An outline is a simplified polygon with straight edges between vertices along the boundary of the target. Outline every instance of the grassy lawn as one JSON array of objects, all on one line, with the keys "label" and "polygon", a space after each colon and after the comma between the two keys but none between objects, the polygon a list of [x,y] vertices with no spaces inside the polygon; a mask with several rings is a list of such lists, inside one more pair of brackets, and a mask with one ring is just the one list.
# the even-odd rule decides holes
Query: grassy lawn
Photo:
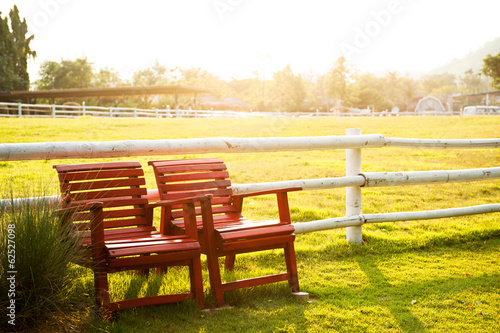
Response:
[{"label": "grassy lawn", "polygon": [[[500,332],[500,213],[437,220],[375,224],[363,226],[364,246],[346,244],[344,229],[297,235],[296,248],[301,290],[310,293],[310,299],[299,301],[293,299],[286,283],[235,291],[227,294],[228,307],[206,314],[191,303],[134,309],[121,312],[116,323],[103,322],[84,311],[77,317],[61,319],[69,330],[81,329],[90,332],[411,332]],[[379,133],[387,137],[449,139],[499,138],[500,117],[401,117],[397,118],[316,118],[188,119],[101,119],[95,118],[65,119],[2,119],[0,126],[0,142],[96,141],[217,137],[251,137],[344,135],[346,128],[361,128],[364,135]],[[148,160],[217,156],[225,159],[234,184],[312,178],[345,176],[345,150],[327,151],[194,155],[120,158],[140,161],[145,169],[148,189],[155,187],[152,171],[147,165]],[[401,187],[371,188],[363,190],[363,213],[374,213],[438,209],[500,202],[500,179],[479,182]],[[429,149],[378,148],[363,150],[363,171],[452,170],[500,166],[500,149]],[[52,164],[87,162],[91,160],[51,160],[38,161],[0,162],[0,183],[4,189],[11,183],[17,190],[29,183],[48,194],[57,194],[57,180]],[[290,195],[292,221],[301,222],[345,215],[345,189],[295,192]],[[131,297],[171,290],[187,290],[187,282],[177,277],[188,275],[184,270],[171,270],[167,276],[153,276],[146,280],[131,274],[117,274],[111,278],[112,297]],[[240,255],[237,259],[234,275],[226,273],[223,278],[229,280],[240,276],[251,277],[283,270],[284,263],[278,250],[261,254]],[[245,204],[245,216],[253,218],[270,218],[278,215],[274,196],[250,198]],[[74,287],[81,293],[92,294],[92,278],[88,271],[75,267],[73,272],[77,278]],[[216,301],[209,295],[208,272],[204,265],[204,276],[207,305],[212,308]]]}]

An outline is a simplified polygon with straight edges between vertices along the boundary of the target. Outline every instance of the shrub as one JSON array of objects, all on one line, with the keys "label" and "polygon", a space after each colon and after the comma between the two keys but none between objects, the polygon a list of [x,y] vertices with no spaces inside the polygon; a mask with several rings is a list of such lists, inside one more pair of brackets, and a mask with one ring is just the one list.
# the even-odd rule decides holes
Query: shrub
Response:
[{"label": "shrub", "polygon": [[[81,302],[73,285],[70,271],[71,263],[80,255],[77,245],[68,235],[70,231],[69,226],[61,227],[60,219],[50,201],[45,199],[39,200],[35,203],[24,200],[16,201],[11,190],[10,198],[3,201],[0,210],[0,277],[0,303],[2,320],[0,326],[0,330],[18,331],[23,330],[30,330],[42,323],[50,322],[56,317],[66,317]],[[14,310],[12,304],[16,305]]]}]

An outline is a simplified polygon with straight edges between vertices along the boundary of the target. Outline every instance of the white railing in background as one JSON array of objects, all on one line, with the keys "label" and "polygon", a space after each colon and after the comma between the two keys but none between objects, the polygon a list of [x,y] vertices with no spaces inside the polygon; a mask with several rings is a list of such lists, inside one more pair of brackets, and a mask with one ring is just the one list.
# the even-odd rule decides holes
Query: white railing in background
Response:
[{"label": "white railing in background", "polygon": [[[315,179],[306,179],[250,184],[233,184],[233,192],[238,193],[248,193],[279,188],[299,186],[306,190],[328,189],[346,187],[346,216],[315,221],[294,223],[296,234],[336,228],[346,228],[348,241],[354,243],[362,243],[361,226],[366,223],[373,223],[431,219],[487,213],[500,212],[500,203],[493,204],[426,211],[370,214],[362,214],[362,187],[402,186],[491,180],[500,178],[500,167],[495,167],[464,170],[447,170],[396,172],[361,172],[361,150],[367,148],[397,147],[416,148],[451,149],[480,148],[491,149],[500,147],[500,138],[488,139],[460,139],[444,140],[387,138],[380,134],[362,135],[360,129],[347,129],[347,136],[251,138],[214,138],[159,140],[136,140],[105,142],[64,142],[42,143],[0,143],[0,161],[44,160],[57,159],[88,158],[88,159],[118,157],[221,153],[236,153],[290,151],[346,149],[346,177]],[[158,201],[158,190],[149,189],[147,198]],[[17,204],[23,200],[35,200],[35,198],[2,201],[3,205]],[[49,198],[57,202],[58,196]]]},{"label": "white railing in background", "polygon": [[[73,118],[85,116],[115,118],[237,118],[260,117],[364,117],[385,116],[389,117],[394,116],[420,116],[414,112],[382,113],[342,112],[319,112],[315,111],[290,113],[278,112],[248,111],[216,110],[191,110],[169,109],[147,109],[118,107],[114,107],[58,105],[10,103],[0,102],[0,117],[32,117],[55,118]],[[461,111],[454,111],[452,112],[429,112],[420,115],[433,116],[444,116],[461,115]]]}]

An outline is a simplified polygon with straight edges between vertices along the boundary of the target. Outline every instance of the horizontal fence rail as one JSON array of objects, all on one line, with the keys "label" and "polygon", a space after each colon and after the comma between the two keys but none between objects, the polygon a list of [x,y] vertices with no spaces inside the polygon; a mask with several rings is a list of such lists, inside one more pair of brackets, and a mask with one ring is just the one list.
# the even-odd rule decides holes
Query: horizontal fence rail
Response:
[{"label": "horizontal fence rail", "polygon": [[368,214],[364,214],[313,221],[308,222],[294,223],[295,233],[300,234],[309,232],[352,227],[361,226],[366,223],[377,223],[436,219],[481,214],[500,212],[500,204],[488,204],[475,206],[444,209],[428,211],[407,212]]},{"label": "horizontal fence rail", "polygon": [[[500,138],[493,139],[445,140],[387,138],[380,134],[361,135],[360,131],[348,129],[346,136],[251,138],[216,138],[161,140],[137,140],[101,142],[8,143],[0,143],[0,161],[42,160],[80,158],[99,158],[185,154],[234,153],[346,149],[346,177],[295,180],[250,184],[233,184],[234,194],[250,193],[280,188],[300,186],[304,190],[319,190],[346,187],[346,211],[348,216],[307,222],[294,223],[296,233],[301,233],[346,227],[348,241],[361,244],[360,233],[352,238],[348,236],[350,228],[359,228],[366,223],[375,223],[433,219],[468,215],[500,212],[500,204],[494,204],[444,209],[428,211],[369,214],[361,214],[361,189],[367,187],[383,187],[417,185],[491,180],[500,178],[500,167],[460,170],[411,171],[395,172],[352,172],[349,168],[360,168],[360,149],[392,147],[436,149],[491,149],[500,147]],[[23,199],[2,200],[0,204],[4,206],[19,206],[24,200],[35,201],[41,198],[27,198]],[[151,200],[159,200],[158,190],[149,188],[147,197]],[[58,196],[42,198],[55,203],[59,200]],[[349,195],[351,189],[355,189],[353,197]],[[349,205],[355,208],[349,214]]]},{"label": "horizontal fence rail", "polygon": [[462,111],[424,112],[422,113],[406,111],[401,111],[396,113],[388,112],[376,112],[364,110],[354,110],[339,112],[332,111],[328,112],[323,112],[313,110],[300,112],[245,111],[229,110],[201,110],[165,109],[147,109],[124,107],[109,107],[78,105],[34,104],[0,102],[0,117],[29,117],[50,118],[74,118],[90,116],[95,117],[120,118],[238,118],[261,117],[378,117],[382,116],[386,117],[409,116],[458,116],[463,115]]},{"label": "horizontal fence rail", "polygon": [[101,142],[62,142],[40,143],[0,143],[0,161],[26,160],[41,160],[79,158],[96,158],[142,156],[189,154],[226,153],[272,152],[279,151],[310,150],[324,150],[369,147],[382,147],[385,141],[382,135],[349,136],[298,137],[250,138],[216,138],[194,139],[150,140],[136,140]]},{"label": "horizontal fence rail", "polygon": [[356,148],[378,148],[386,146],[395,147],[436,148],[500,148],[500,139],[450,140],[431,140],[386,138],[380,134],[364,135],[329,136],[317,137],[276,137],[254,138],[212,138],[157,140],[136,140],[97,142],[60,142],[38,143],[0,143],[0,161],[39,160],[83,158],[98,158],[192,154],[225,153],[271,152],[282,151],[315,150],[349,149]]}]

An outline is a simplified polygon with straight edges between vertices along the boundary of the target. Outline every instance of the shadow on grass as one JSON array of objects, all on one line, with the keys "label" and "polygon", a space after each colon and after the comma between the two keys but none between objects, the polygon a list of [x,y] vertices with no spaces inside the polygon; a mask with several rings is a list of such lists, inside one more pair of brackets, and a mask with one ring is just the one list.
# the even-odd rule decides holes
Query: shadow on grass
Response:
[{"label": "shadow on grass", "polygon": [[[382,293],[386,295],[385,299],[397,300],[401,298],[401,288],[395,287],[389,283],[389,282],[371,258],[364,258],[364,260],[357,260],[358,263],[361,269],[368,278],[372,286],[371,288],[375,288]],[[384,306],[389,310],[403,332],[423,332],[426,326],[415,316],[413,314],[410,309],[411,302],[405,299],[406,307],[400,304],[404,302],[385,302]],[[374,305],[379,305],[379,302],[371,304]]]}]

